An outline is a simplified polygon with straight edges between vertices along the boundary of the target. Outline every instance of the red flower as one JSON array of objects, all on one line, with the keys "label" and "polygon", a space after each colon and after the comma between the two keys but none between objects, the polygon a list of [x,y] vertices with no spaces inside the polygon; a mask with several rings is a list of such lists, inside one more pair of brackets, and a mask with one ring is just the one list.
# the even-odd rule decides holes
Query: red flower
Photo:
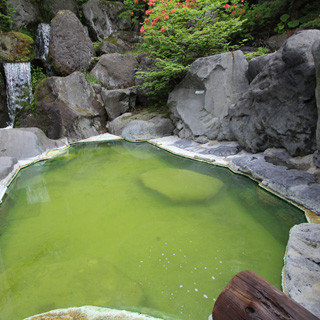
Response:
[{"label": "red flower", "polygon": [[225,4],[224,6],[226,9],[230,7],[230,5],[229,4]]},{"label": "red flower", "polygon": [[172,10],[170,11],[172,14],[176,12],[175,11],[174,9],[170,9]]},{"label": "red flower", "polygon": [[169,15],[165,15],[164,18],[166,20],[170,19],[169,18]]},{"label": "red flower", "polygon": [[162,33],[166,31],[166,29],[162,27],[161,26],[160,30]]},{"label": "red flower", "polygon": [[144,21],[146,22],[149,22],[149,19],[147,18],[146,17]]},{"label": "red flower", "polygon": [[144,27],[142,26],[141,25],[140,32],[142,33],[146,32],[145,31]]},{"label": "red flower", "polygon": [[134,14],[134,12],[131,12],[130,15],[133,16]]},{"label": "red flower", "polygon": [[255,17],[259,18],[260,16],[261,18],[261,14],[256,14]]},{"label": "red flower", "polygon": [[235,14],[236,12],[234,9],[231,13],[231,14]]},{"label": "red flower", "polygon": [[243,14],[245,13],[245,10],[240,10],[240,13]]},{"label": "red flower", "polygon": [[237,8],[236,4],[233,4],[233,7],[236,8]]}]

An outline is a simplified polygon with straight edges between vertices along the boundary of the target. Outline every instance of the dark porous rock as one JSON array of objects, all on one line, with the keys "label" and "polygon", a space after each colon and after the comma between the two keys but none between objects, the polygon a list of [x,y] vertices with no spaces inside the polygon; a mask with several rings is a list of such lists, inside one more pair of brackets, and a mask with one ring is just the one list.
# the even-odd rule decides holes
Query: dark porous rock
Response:
[{"label": "dark porous rock", "polygon": [[311,52],[311,47],[315,40],[320,37],[320,30],[306,30],[298,33],[289,38],[280,50],[272,56],[267,64],[251,83],[249,89],[240,99],[236,105],[229,110],[230,126],[232,133],[242,146],[252,153],[259,152],[271,147],[284,148],[292,155],[303,155],[313,153],[316,147],[316,141],[315,137],[316,129],[317,113],[314,90],[316,85],[314,64]]},{"label": "dark porous rock", "polygon": [[248,74],[249,82],[253,82],[252,81],[263,69],[268,63],[275,53],[270,53],[272,54],[268,54],[257,57],[250,60],[248,66]]},{"label": "dark porous rock", "polygon": [[238,101],[241,96],[247,89],[249,84],[246,76],[248,64],[243,53],[239,51],[225,53],[198,59],[192,64],[185,78],[175,88],[169,95],[168,105],[173,114],[174,122],[179,124],[182,119],[183,126],[178,134],[182,138],[187,138],[185,130],[191,132],[194,137],[201,136],[206,136],[210,139],[216,139],[218,136],[221,140],[226,137],[219,135],[222,131],[223,118],[227,116],[229,107]]},{"label": "dark porous rock", "polygon": [[129,140],[145,140],[167,136],[171,135],[173,131],[174,127],[172,122],[167,116],[160,113],[151,113],[146,111],[135,114],[130,113],[126,113],[119,117],[108,123],[107,128],[109,132],[116,135],[121,136]]},{"label": "dark porous rock", "polygon": [[314,159],[314,165],[315,163],[316,167],[320,168],[320,152],[318,151],[317,150],[314,154],[313,161]]},{"label": "dark porous rock", "polygon": [[18,62],[16,61],[23,62],[29,61],[35,57],[34,42],[32,38],[22,33],[18,32],[9,32],[5,33],[0,33],[0,61],[9,62]]},{"label": "dark porous rock", "polygon": [[45,14],[46,18],[51,20],[60,10],[69,10],[73,12],[74,14],[78,14],[78,10],[77,1],[75,0],[43,0],[42,7],[45,12]]},{"label": "dark porous rock", "polygon": [[124,113],[135,107],[136,97],[136,92],[135,88],[121,89],[109,90],[102,88],[101,95],[109,120],[112,120]]},{"label": "dark porous rock", "polygon": [[[5,178],[13,171],[15,166],[18,162],[16,158],[5,156],[0,156],[0,180],[4,179]],[[1,137],[1,133],[0,131],[0,135]]]},{"label": "dark porous rock", "polygon": [[285,166],[278,166],[266,161],[264,155],[251,155],[249,156],[243,156],[237,157],[231,160],[230,164],[233,169],[249,174],[258,180],[262,181],[262,184],[280,193],[285,196],[292,198],[295,194],[294,189],[298,186],[305,186],[316,183],[316,178],[311,174],[304,171],[293,169],[289,169]]},{"label": "dark porous rock", "polygon": [[88,24],[92,33],[97,40],[102,40],[110,36],[114,32],[121,30],[130,30],[131,26],[131,22],[129,18],[120,18],[119,16],[122,12],[126,10],[124,4],[120,2],[112,1],[90,0],[83,5],[83,11],[84,17]]},{"label": "dark porous rock", "polygon": [[9,118],[7,106],[6,89],[4,78],[1,72],[0,73],[0,126],[1,128],[6,127],[8,122],[9,122]]},{"label": "dark porous rock", "polygon": [[[48,139],[44,133],[40,129],[36,128],[21,128],[17,129],[0,129],[0,157],[11,157],[20,160],[31,158],[39,156],[52,149],[59,148],[65,146],[65,141],[59,140],[52,140]],[[4,161],[9,164],[10,162],[15,163],[15,160],[10,160],[8,159]]]},{"label": "dark porous rock", "polygon": [[74,13],[68,10],[61,10],[51,22],[50,39],[50,46],[49,53],[51,60],[52,58],[53,65],[57,73],[63,75],[68,75],[75,71],[84,71],[89,68],[91,57],[95,56],[93,45],[90,39],[86,33],[81,23]]},{"label": "dark porous rock", "polygon": [[279,50],[284,43],[292,34],[288,33],[282,33],[284,34],[279,34],[272,36],[267,40],[267,44],[270,49],[273,50]]},{"label": "dark porous rock", "polygon": [[317,153],[315,157],[315,163],[320,169],[320,155],[319,157],[320,149],[320,39],[319,39],[314,42],[314,43],[312,47],[312,52],[314,60],[316,71],[316,73],[317,83],[315,95],[316,94],[317,107],[318,115],[318,119],[316,133]]},{"label": "dark porous rock", "polygon": [[291,229],[285,259],[285,265],[283,273],[284,292],[288,294],[292,299],[296,301],[316,316],[320,318],[320,305],[319,301],[320,293],[319,279],[320,269],[320,225],[308,223],[296,225]]},{"label": "dark porous rock", "polygon": [[109,39],[107,38],[97,47],[96,52],[99,55],[115,53],[122,53],[125,51],[122,46],[117,43],[119,42],[113,41],[109,41]]},{"label": "dark porous rock", "polygon": [[90,75],[96,78],[101,82],[102,86],[108,89],[122,89],[131,87],[135,85],[135,72],[138,67],[138,61],[133,55],[129,54],[121,54],[115,53],[113,54],[106,54],[102,56],[96,66],[91,70]]},{"label": "dark porous rock", "polygon": [[34,110],[26,110],[21,114],[18,115],[20,127],[26,127],[35,126],[42,129],[50,139],[57,139],[63,137],[67,137],[69,141],[73,141],[90,137],[105,132],[105,111],[102,105],[97,101],[95,93],[85,76],[80,72],[75,72],[66,77],[53,77],[44,79],[37,88],[35,95],[36,104]]},{"label": "dark porous rock", "polygon": [[40,14],[39,11],[38,7],[35,1],[29,0],[9,0],[8,2],[10,6],[10,7],[14,8],[14,11],[12,17],[12,29],[17,30],[34,24],[38,22]]}]

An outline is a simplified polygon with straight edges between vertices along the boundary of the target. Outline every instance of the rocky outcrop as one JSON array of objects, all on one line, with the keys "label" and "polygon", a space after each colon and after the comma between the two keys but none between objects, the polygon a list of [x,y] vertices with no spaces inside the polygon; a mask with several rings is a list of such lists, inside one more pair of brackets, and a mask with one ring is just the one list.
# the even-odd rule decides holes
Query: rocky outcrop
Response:
[{"label": "rocky outcrop", "polygon": [[312,50],[316,71],[317,84],[315,94],[316,95],[317,109],[318,119],[316,132],[316,136],[317,152],[315,156],[315,163],[319,168],[320,166],[320,38],[313,43]]},{"label": "rocky outcrop", "polygon": [[38,20],[40,15],[39,9],[35,2],[36,1],[28,0],[9,0],[8,2],[13,9],[14,7],[14,11],[12,19],[13,20],[12,24],[12,28],[15,30],[19,30],[20,29],[31,25],[37,23]]},{"label": "rocky outcrop", "polygon": [[86,33],[81,23],[74,13],[68,10],[63,10],[58,12],[57,16],[51,21],[50,42],[49,54],[53,64],[54,68],[58,74],[64,75],[68,75],[75,71],[84,71],[89,68],[91,57],[95,56],[93,45],[90,39]]},{"label": "rocky outcrop", "polygon": [[178,86],[169,94],[168,105],[173,114],[174,120],[177,128],[176,133],[183,138],[187,138],[201,136],[205,136],[211,139],[224,139],[225,137],[222,131],[222,122],[224,117],[227,116],[229,107],[238,101],[243,92],[247,91],[248,85],[248,80],[246,76],[248,62],[241,50],[198,59],[192,64],[186,76]]},{"label": "rocky outcrop", "polygon": [[22,62],[29,61],[35,57],[34,42],[32,38],[26,35],[19,32],[9,32],[7,33],[0,33],[0,61],[11,62]]},{"label": "rocky outcrop", "polygon": [[320,225],[306,223],[304,224],[296,225],[291,230],[285,258],[285,266],[283,271],[284,289],[289,296],[315,315],[320,318],[320,306],[319,302],[320,292],[319,278],[320,270]]},{"label": "rocky outcrop", "polygon": [[105,111],[101,105],[96,99],[94,91],[84,75],[79,72],[75,72],[67,77],[52,77],[43,80],[36,90],[35,97],[36,102],[34,110],[25,110],[19,117],[18,122],[20,127],[37,127],[42,129],[50,139],[57,139],[61,137],[67,137],[71,141],[87,138],[105,132]]},{"label": "rocky outcrop", "polygon": [[288,39],[283,46],[269,61],[251,83],[249,89],[229,112],[231,131],[240,144],[249,151],[255,153],[271,147],[283,147],[292,155],[302,155],[314,152],[316,143],[315,136],[317,113],[314,91],[315,87],[315,72],[313,58],[311,52],[311,46],[320,36],[320,30],[308,30],[299,32]]},{"label": "rocky outcrop", "polygon": [[[15,158],[6,156],[0,156],[0,180],[2,180],[6,178],[14,169],[18,162],[19,161]],[[1,137],[1,133],[0,131],[0,135]]]},{"label": "rocky outcrop", "polygon": [[248,68],[248,74],[249,82],[251,83],[254,78],[258,75],[269,62],[275,54],[276,53],[270,53],[272,54],[268,54],[256,57],[249,61]]},{"label": "rocky outcrop", "polygon": [[109,132],[116,135],[121,136],[129,140],[146,140],[171,135],[174,129],[172,121],[164,114],[154,113],[146,111],[136,114],[126,113],[118,117],[112,121],[108,123],[107,128]]},{"label": "rocky outcrop", "polygon": [[125,11],[125,7],[123,3],[114,1],[90,0],[83,5],[83,13],[92,33],[97,40],[102,40],[110,36],[114,32],[120,30],[130,30],[131,24],[130,19],[126,18],[120,18],[119,16],[121,12]]},{"label": "rocky outcrop", "polygon": [[46,18],[51,20],[60,10],[69,10],[76,14],[78,13],[78,9],[77,2],[76,0],[67,0],[69,1],[63,0],[43,0],[42,6],[41,6],[45,12],[45,14]]},{"label": "rocky outcrop", "polygon": [[272,50],[279,50],[281,47],[285,42],[292,34],[290,33],[281,33],[283,34],[279,34],[271,36],[267,41],[267,43],[268,47]]},{"label": "rocky outcrop", "polygon": [[138,67],[138,61],[133,55],[129,54],[121,54],[115,53],[113,54],[106,54],[102,56],[97,64],[90,73],[90,75],[96,78],[101,82],[102,86],[108,89],[122,89],[134,86],[135,84],[135,71]]},{"label": "rocky outcrop", "polygon": [[1,72],[0,73],[0,126],[1,128],[6,127],[9,120],[7,105],[6,90],[5,82]]},{"label": "rocky outcrop", "polygon": [[[57,141],[48,139],[44,133],[40,129],[36,128],[23,128],[18,129],[0,129],[0,158],[5,157],[16,158],[14,159],[21,160],[37,157],[52,149],[63,147],[65,145],[65,141],[59,140]],[[16,160],[6,158],[1,161],[0,164],[9,166],[16,163]]]},{"label": "rocky outcrop", "polygon": [[121,89],[109,90],[102,88],[101,95],[107,114],[109,120],[112,120],[126,112],[133,109],[135,107],[136,97],[136,92],[135,88]]}]

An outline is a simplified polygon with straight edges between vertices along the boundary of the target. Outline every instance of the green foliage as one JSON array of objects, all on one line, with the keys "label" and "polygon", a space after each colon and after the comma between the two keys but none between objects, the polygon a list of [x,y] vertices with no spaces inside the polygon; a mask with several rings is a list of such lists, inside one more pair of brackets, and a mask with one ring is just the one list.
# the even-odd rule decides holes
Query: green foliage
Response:
[{"label": "green foliage", "polygon": [[13,23],[12,17],[15,12],[15,9],[10,6],[7,1],[8,0],[0,0],[0,31],[8,31],[11,29],[12,21]]},{"label": "green foliage", "polygon": [[31,85],[33,94],[35,93],[36,89],[41,81],[46,78],[46,74],[44,73],[42,68],[37,66],[31,66]]},{"label": "green foliage", "polygon": [[139,76],[143,78],[145,82],[143,88],[148,89],[150,95],[154,96],[158,100],[166,97],[167,93],[172,89],[172,86],[178,82],[188,69],[191,63],[198,58],[227,51],[236,47],[231,44],[236,35],[241,32],[242,21],[240,15],[233,15],[226,13],[223,7],[224,0],[199,0],[195,1],[182,4],[176,1],[165,0],[157,3],[150,9],[141,30],[144,40],[139,48],[155,60],[155,66],[150,70],[138,72]]},{"label": "green foliage", "polygon": [[264,47],[259,47],[257,51],[253,52],[250,52],[245,54],[247,60],[250,60],[256,57],[267,54],[269,51],[269,49]]},{"label": "green foliage", "polygon": [[93,76],[92,76],[87,72],[83,72],[83,73],[86,77],[89,83],[92,84],[101,84],[99,80]]},{"label": "green foliage", "polygon": [[276,32],[281,33],[288,31],[288,29],[292,29],[298,27],[300,23],[300,21],[298,20],[290,20],[290,15],[288,14],[284,14],[280,17],[280,21],[275,29]]}]

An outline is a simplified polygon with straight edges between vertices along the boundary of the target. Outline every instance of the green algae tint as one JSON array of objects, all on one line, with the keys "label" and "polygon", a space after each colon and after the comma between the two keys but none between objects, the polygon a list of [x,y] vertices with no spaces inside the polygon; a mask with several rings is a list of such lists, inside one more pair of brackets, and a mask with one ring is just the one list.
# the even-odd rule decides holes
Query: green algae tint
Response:
[{"label": "green algae tint", "polygon": [[[21,171],[10,186],[6,197],[0,208],[1,229],[0,244],[0,315],[0,319],[15,320],[58,308],[87,305],[109,306],[134,310],[148,310],[150,314],[161,315],[166,319],[193,319],[207,319],[212,310],[216,298],[235,274],[246,269],[252,270],[279,288],[284,255],[290,227],[305,220],[301,211],[258,187],[256,183],[245,177],[233,174],[229,170],[172,155],[145,143],[134,144],[122,142],[80,144],[66,151],[62,156],[38,163]],[[197,196],[191,201],[180,201],[192,188]],[[177,197],[170,197],[163,187],[165,175],[168,179],[168,187]],[[153,183],[152,174],[159,183],[159,188]],[[182,172],[190,172],[184,181]],[[213,187],[214,193],[205,189]]]}]

